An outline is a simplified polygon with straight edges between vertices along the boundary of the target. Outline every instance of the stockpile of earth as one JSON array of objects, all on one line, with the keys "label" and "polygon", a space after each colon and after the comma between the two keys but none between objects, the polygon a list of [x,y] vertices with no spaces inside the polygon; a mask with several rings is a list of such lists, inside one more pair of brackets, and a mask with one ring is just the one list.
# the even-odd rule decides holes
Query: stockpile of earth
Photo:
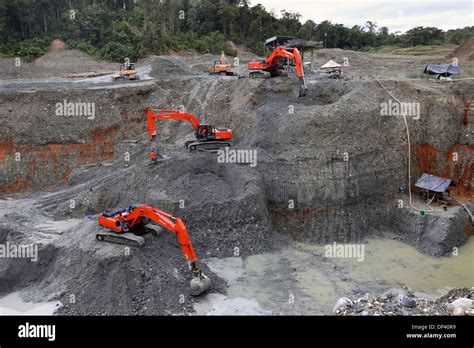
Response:
[{"label": "stockpile of earth", "polygon": [[406,287],[402,289],[392,289],[379,296],[372,298],[367,294],[361,297],[350,299],[344,296],[338,300],[332,312],[341,316],[359,315],[360,316],[384,316],[407,315],[418,315],[437,316],[441,315],[470,316],[474,316],[474,288],[462,288],[450,290],[447,294],[435,299],[421,294],[416,294]]},{"label": "stockpile of earth", "polygon": [[459,63],[461,67],[465,66],[466,67],[474,67],[474,36],[460,45],[450,54],[445,58],[451,60],[457,58]]}]

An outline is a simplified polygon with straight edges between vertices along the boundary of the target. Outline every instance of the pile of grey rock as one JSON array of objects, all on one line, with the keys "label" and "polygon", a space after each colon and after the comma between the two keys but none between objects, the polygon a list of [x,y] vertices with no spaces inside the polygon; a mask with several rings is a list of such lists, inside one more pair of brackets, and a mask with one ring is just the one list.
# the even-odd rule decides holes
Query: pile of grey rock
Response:
[{"label": "pile of grey rock", "polygon": [[451,290],[445,295],[435,299],[420,294],[416,294],[405,286],[403,289],[391,289],[379,296],[370,298],[369,293],[365,293],[364,296],[356,298],[342,297],[337,301],[333,309],[333,314],[342,316],[351,315],[369,316],[422,315],[452,315],[461,316],[465,315],[469,316],[474,315],[474,288],[456,288]]}]

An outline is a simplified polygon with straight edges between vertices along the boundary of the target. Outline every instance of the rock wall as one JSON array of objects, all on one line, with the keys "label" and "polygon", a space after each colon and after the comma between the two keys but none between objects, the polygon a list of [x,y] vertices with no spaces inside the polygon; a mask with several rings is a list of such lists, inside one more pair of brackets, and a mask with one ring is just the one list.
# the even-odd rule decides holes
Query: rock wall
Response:
[{"label": "rock wall", "polygon": [[[116,147],[121,141],[137,137],[146,130],[144,111],[146,98],[152,89],[149,85],[116,89],[96,88],[80,88],[67,90],[15,91],[0,91],[1,106],[0,111],[0,121],[3,125],[0,129],[0,193],[16,193],[49,189],[62,184],[67,184],[72,170],[80,166],[116,159]],[[94,115],[65,116],[56,114],[56,103],[77,102],[94,103]]]},{"label": "rock wall", "polygon": [[[392,99],[374,79],[350,78],[335,80],[315,75],[308,76],[309,93],[306,98],[297,98],[297,83],[292,79],[278,78],[269,80],[224,78],[192,75],[178,78],[165,77],[152,82],[115,88],[97,87],[64,91],[2,92],[1,122],[6,125],[0,131],[1,193],[14,193],[30,190],[41,190],[63,184],[78,184],[82,180],[74,173],[84,165],[99,164],[104,161],[122,159],[124,142],[129,139],[142,140],[133,155],[137,166],[122,189],[109,192],[105,184],[102,189],[92,189],[97,195],[87,198],[94,204],[86,205],[82,212],[94,212],[114,204],[124,204],[139,199],[175,208],[180,194],[161,196],[164,190],[186,174],[191,187],[207,187],[209,182],[200,186],[199,180],[207,175],[222,179],[226,188],[240,175],[236,165],[222,164],[217,169],[215,157],[201,157],[186,153],[182,149],[184,141],[193,137],[189,123],[161,120],[157,126],[159,150],[170,153],[171,163],[160,166],[156,174],[143,169],[147,154],[144,112],[146,106],[175,109],[183,106],[206,123],[233,128],[235,136],[234,149],[251,149],[257,151],[258,163],[254,168],[247,167],[245,178],[251,178],[252,188],[224,199],[202,198],[197,191],[185,198],[194,203],[182,212],[190,224],[216,230],[220,226],[236,230],[257,220],[258,230],[269,221],[274,229],[289,234],[297,239],[318,242],[359,240],[381,226],[391,225],[396,216],[395,211],[399,188],[407,186],[407,158],[406,135],[401,115],[381,116],[382,105]],[[402,101],[420,104],[419,117],[409,117],[412,155],[412,184],[424,172],[452,178],[459,194],[472,194],[473,145],[470,136],[472,132],[471,109],[466,112],[465,101],[473,98],[471,81],[442,84],[430,81],[384,80],[383,85]],[[94,120],[58,117],[53,114],[55,102],[63,100],[85,100],[96,102],[97,114]],[[161,179],[142,186],[143,181],[150,180],[150,174]],[[22,155],[21,162],[14,161],[17,151]],[[262,247],[266,232],[260,232]]]}]

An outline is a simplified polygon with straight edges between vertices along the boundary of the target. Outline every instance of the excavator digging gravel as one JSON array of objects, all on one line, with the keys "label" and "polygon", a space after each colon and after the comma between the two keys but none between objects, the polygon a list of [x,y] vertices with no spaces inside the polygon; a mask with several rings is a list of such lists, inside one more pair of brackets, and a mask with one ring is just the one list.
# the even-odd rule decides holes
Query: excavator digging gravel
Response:
[{"label": "excavator digging gravel", "polygon": [[222,51],[220,58],[214,61],[214,71],[209,74],[214,75],[220,75],[233,76],[237,75],[232,71],[232,65],[228,63],[224,52]]},{"label": "excavator digging gravel", "polygon": [[288,76],[288,72],[284,69],[283,62],[285,59],[290,62],[295,66],[297,74],[300,80],[300,84],[299,97],[306,97],[308,89],[305,82],[302,56],[297,48],[282,46],[280,46],[275,48],[265,60],[250,62],[248,64],[249,73],[250,77],[265,77],[269,75],[269,77]]},{"label": "excavator digging gravel", "polygon": [[232,130],[224,127],[216,127],[211,125],[203,124],[193,115],[189,113],[173,110],[159,110],[156,114],[151,108],[147,108],[147,121],[148,137],[151,142],[156,136],[156,125],[155,121],[158,119],[171,119],[187,121],[191,123],[195,131],[196,139],[185,143],[186,148],[191,151],[199,151],[214,152],[225,147],[230,147],[233,134]]},{"label": "excavator digging gravel", "polygon": [[144,228],[144,226],[152,221],[176,234],[178,240],[193,276],[190,283],[191,295],[196,296],[206,291],[211,286],[211,280],[197,266],[197,257],[194,248],[187,232],[186,227],[181,219],[148,205],[141,205],[137,206],[130,206],[127,208],[120,208],[106,211],[98,217],[98,224],[110,231],[103,230],[97,233],[96,238],[97,240],[139,247],[144,245],[144,238],[133,233]]},{"label": "excavator digging gravel", "polygon": [[135,63],[131,63],[128,61],[124,62],[126,63],[120,65],[120,69],[118,73],[113,76],[113,80],[116,81],[120,79],[125,80],[138,80],[140,79],[139,75],[138,75],[135,67]]}]

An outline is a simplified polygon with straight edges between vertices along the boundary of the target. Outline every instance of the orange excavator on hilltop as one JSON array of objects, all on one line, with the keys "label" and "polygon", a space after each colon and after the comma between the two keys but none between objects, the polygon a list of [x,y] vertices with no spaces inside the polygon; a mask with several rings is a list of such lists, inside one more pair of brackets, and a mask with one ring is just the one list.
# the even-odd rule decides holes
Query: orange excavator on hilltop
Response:
[{"label": "orange excavator on hilltop", "polygon": [[181,246],[184,255],[193,274],[193,278],[190,285],[192,295],[198,295],[206,290],[210,287],[211,281],[196,265],[197,257],[186,228],[182,220],[160,210],[148,205],[141,205],[137,206],[130,206],[127,208],[119,208],[111,210],[107,210],[97,218],[99,225],[112,231],[103,230],[97,233],[96,239],[100,241],[105,241],[134,246],[142,246],[144,243],[144,238],[131,232],[142,230],[144,226],[152,221],[176,234],[178,242]]},{"label": "orange excavator on hilltop", "polygon": [[152,141],[156,136],[156,125],[155,121],[158,119],[167,119],[184,120],[190,122],[195,130],[196,140],[188,141],[185,143],[185,147],[191,151],[199,150],[200,151],[216,151],[221,148],[231,146],[230,141],[233,136],[232,130],[224,127],[215,127],[211,125],[202,124],[195,116],[189,113],[172,110],[159,110],[155,114],[152,108],[147,108],[147,127],[149,140]]},{"label": "orange excavator on hilltop", "polygon": [[232,71],[232,65],[228,63],[224,52],[222,51],[220,58],[214,61],[214,71],[209,74],[224,74],[228,76],[235,76],[235,75]]},{"label": "orange excavator on hilltop", "polygon": [[138,75],[135,67],[135,63],[129,63],[131,62],[127,59],[124,64],[122,64],[121,63],[119,72],[113,76],[113,80],[117,80],[121,79],[126,80],[138,80],[140,79]]},{"label": "orange excavator on hilltop", "polygon": [[282,46],[277,46],[266,59],[262,61],[250,62],[248,63],[249,75],[252,77],[258,77],[265,76],[269,73],[271,77],[284,76],[288,76],[287,72],[284,68],[284,62],[286,58],[290,64],[295,66],[297,74],[300,79],[301,84],[300,87],[299,96],[302,97],[306,96],[307,92],[307,86],[304,78],[303,61],[301,54],[297,48]]}]

